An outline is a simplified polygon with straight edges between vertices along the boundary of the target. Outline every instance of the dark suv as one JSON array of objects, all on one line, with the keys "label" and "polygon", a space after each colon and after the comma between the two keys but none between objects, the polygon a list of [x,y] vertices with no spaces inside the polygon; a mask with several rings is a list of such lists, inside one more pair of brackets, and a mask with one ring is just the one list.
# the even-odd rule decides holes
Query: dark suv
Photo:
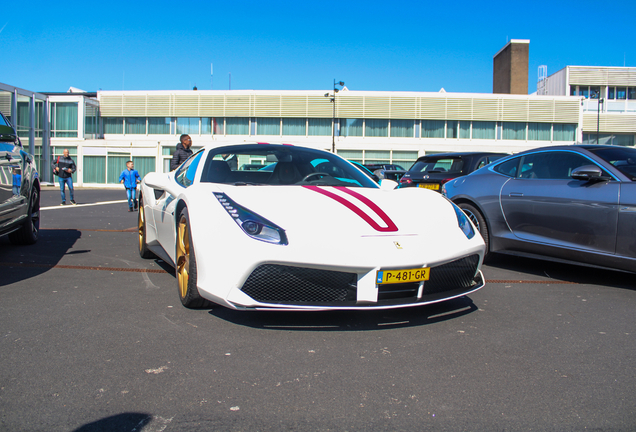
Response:
[{"label": "dark suv", "polygon": [[395,164],[365,164],[364,166],[372,172],[381,179],[388,179],[398,181],[400,178],[406,171],[402,166]]},{"label": "dark suv", "polygon": [[465,152],[461,153],[442,153],[419,157],[412,167],[401,177],[399,187],[419,187],[434,190],[439,192],[443,184],[454,178],[468,174],[508,154],[504,153],[470,152]]},{"label": "dark suv", "polygon": [[40,198],[40,187],[39,178],[33,157],[24,150],[21,142],[14,128],[5,116],[0,112],[0,236],[8,235],[11,242],[15,244],[32,244],[37,241],[39,232]]}]

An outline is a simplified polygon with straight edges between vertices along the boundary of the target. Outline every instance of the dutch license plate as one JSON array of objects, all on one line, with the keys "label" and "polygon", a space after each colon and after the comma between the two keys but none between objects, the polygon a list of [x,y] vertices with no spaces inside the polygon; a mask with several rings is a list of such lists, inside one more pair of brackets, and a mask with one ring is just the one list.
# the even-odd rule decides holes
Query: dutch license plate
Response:
[{"label": "dutch license plate", "polygon": [[389,270],[381,270],[377,272],[376,283],[379,284],[404,283],[424,281],[429,280],[430,274],[430,268],[417,268],[415,269]]},{"label": "dutch license plate", "polygon": [[420,183],[419,186],[420,188],[424,188],[434,190],[438,190],[439,188],[439,184],[425,183]]}]

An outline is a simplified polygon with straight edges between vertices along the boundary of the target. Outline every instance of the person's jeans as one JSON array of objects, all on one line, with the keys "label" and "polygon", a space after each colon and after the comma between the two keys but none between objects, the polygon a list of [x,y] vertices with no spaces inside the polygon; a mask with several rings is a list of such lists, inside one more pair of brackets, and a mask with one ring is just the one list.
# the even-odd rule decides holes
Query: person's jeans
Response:
[{"label": "person's jeans", "polygon": [[64,178],[59,177],[59,183],[61,194],[62,203],[66,201],[65,190],[65,185],[68,185],[70,196],[71,201],[75,200],[74,199],[74,194],[72,177]]},{"label": "person's jeans", "polygon": [[131,189],[127,188],[126,190],[127,192],[127,196],[129,208],[133,208],[133,203],[135,208],[137,207],[137,189]]}]

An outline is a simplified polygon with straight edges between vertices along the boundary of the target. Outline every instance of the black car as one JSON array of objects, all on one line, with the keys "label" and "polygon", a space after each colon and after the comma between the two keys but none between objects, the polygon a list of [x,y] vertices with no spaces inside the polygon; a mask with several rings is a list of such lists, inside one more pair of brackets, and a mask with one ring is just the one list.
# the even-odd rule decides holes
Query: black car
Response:
[{"label": "black car", "polygon": [[402,166],[395,164],[365,164],[364,166],[381,180],[386,179],[397,181],[407,172]]},{"label": "black car", "polygon": [[11,242],[15,244],[32,244],[37,241],[39,232],[40,198],[40,182],[33,157],[24,151],[22,144],[14,128],[5,116],[0,112],[0,236],[8,235]]},{"label": "black car", "polygon": [[400,188],[407,187],[419,187],[434,190],[439,192],[443,184],[457,177],[466,175],[500,158],[509,155],[505,153],[470,152],[464,152],[460,153],[441,153],[418,158],[414,165],[400,178]]}]

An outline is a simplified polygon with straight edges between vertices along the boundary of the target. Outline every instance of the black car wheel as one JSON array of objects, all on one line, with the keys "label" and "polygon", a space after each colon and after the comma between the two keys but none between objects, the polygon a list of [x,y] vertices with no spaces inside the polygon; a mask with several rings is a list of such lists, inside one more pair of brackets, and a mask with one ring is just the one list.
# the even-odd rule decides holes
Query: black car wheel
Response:
[{"label": "black car wheel", "polygon": [[487,225],[485,219],[479,210],[470,204],[464,203],[460,203],[458,206],[462,209],[467,216],[476,227],[484,240],[486,246],[486,250],[485,254],[488,255],[489,251],[489,233]]},{"label": "black car wheel", "polygon": [[31,191],[28,210],[28,215],[20,229],[9,234],[9,240],[16,245],[28,245],[36,243],[39,237],[40,215],[40,196],[39,191],[36,186],[33,186]]}]

